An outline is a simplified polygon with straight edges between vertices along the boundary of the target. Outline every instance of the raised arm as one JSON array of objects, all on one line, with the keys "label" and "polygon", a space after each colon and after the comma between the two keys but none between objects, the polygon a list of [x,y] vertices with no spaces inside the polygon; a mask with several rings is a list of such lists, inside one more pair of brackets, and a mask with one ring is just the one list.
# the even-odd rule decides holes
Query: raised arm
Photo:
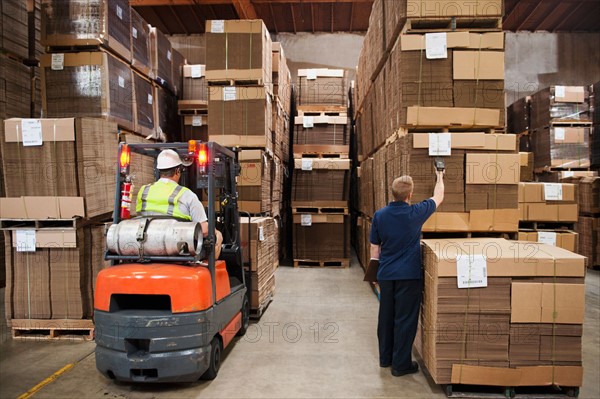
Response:
[{"label": "raised arm", "polygon": [[441,205],[444,199],[444,192],[445,190],[444,183],[443,179],[444,173],[443,171],[437,171],[436,173],[437,177],[437,181],[434,189],[434,193],[432,198],[436,204],[436,209]]}]

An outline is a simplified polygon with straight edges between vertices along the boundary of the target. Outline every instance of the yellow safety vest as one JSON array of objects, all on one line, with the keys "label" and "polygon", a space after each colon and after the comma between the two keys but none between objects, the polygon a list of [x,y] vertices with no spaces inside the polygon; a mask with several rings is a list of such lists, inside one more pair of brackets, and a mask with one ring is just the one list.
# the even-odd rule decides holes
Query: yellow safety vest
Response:
[{"label": "yellow safety vest", "polygon": [[189,189],[176,184],[169,183],[160,180],[152,184],[142,186],[138,193],[136,208],[136,213],[150,212],[164,214],[183,220],[192,221],[192,216],[181,212],[178,205],[179,200],[185,191]]}]

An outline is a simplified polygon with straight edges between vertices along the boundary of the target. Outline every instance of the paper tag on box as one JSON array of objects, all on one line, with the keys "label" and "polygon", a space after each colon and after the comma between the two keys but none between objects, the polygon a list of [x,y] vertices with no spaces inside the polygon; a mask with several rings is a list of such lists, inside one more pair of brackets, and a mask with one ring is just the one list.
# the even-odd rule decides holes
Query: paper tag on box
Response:
[{"label": "paper tag on box", "polygon": [[192,126],[197,127],[201,127],[202,125],[202,117],[198,115],[199,116],[193,116],[192,121]]},{"label": "paper tag on box", "polygon": [[21,119],[21,128],[22,140],[23,146],[41,146],[43,143],[42,128],[40,119]]},{"label": "paper tag on box", "polygon": [[123,18],[123,10],[118,4],[116,7],[116,13],[118,17],[118,18],[122,20]]},{"label": "paper tag on box", "polygon": [[134,27],[132,27],[132,34],[133,38],[137,39],[138,37],[138,32],[136,28]]},{"label": "paper tag on box", "polygon": [[51,59],[51,69],[54,70],[63,70],[64,68],[64,54],[62,53],[58,53],[56,54],[52,54]]},{"label": "paper tag on box", "polygon": [[562,173],[562,177],[560,178],[564,178],[573,177],[575,176],[575,172],[571,171],[565,171],[563,172]]},{"label": "paper tag on box", "polygon": [[312,215],[310,214],[302,214],[301,217],[301,226],[312,226]]},{"label": "paper tag on box", "polygon": [[539,231],[538,234],[538,243],[548,244],[549,245],[556,246],[557,240],[557,233],[555,232],[547,232]]},{"label": "paper tag on box", "polygon": [[565,139],[565,128],[557,127],[554,128],[554,132],[555,140],[558,141],[564,141]]},{"label": "paper tag on box", "polygon": [[211,33],[224,33],[225,27],[225,21],[223,20],[214,20],[212,21],[211,22]]},{"label": "paper tag on box", "polygon": [[470,256],[465,254],[457,257],[457,280],[458,288],[468,288],[487,287],[487,264],[485,256],[479,254]]},{"label": "paper tag on box", "polygon": [[167,53],[167,58],[170,62],[172,59],[172,54],[170,50],[168,50]]},{"label": "paper tag on box", "polygon": [[230,86],[228,87],[224,87],[223,90],[223,100],[226,101],[235,101],[237,98],[236,87],[234,86]]},{"label": "paper tag on box", "polygon": [[265,240],[264,231],[263,227],[261,226],[260,225],[258,233],[259,237],[259,241],[263,241]]},{"label": "paper tag on box", "polygon": [[302,158],[302,170],[305,171],[312,171],[313,169],[313,159],[307,158]]},{"label": "paper tag on box", "polygon": [[445,59],[448,57],[447,52],[447,35],[444,31],[440,33],[429,33],[425,34],[426,48],[426,59]]},{"label": "paper tag on box", "polygon": [[306,73],[306,79],[309,80],[316,80],[317,78],[317,70],[315,69],[308,69]]},{"label": "paper tag on box", "polygon": [[121,88],[125,88],[125,79],[121,76],[119,76],[118,79],[118,83]]},{"label": "paper tag on box", "polygon": [[544,199],[547,201],[561,201],[563,197],[562,186],[562,184],[556,183],[545,183],[544,186]]},{"label": "paper tag on box", "polygon": [[429,133],[429,156],[451,156],[451,133]]},{"label": "paper tag on box", "polygon": [[147,100],[148,104],[152,105],[153,103],[153,96],[150,94],[148,94],[148,96]]},{"label": "paper tag on box", "polygon": [[201,78],[202,76],[202,70],[201,65],[192,65],[191,68],[191,77],[194,78]]},{"label": "paper tag on box", "polygon": [[314,117],[310,116],[304,116],[303,119],[303,127],[306,128],[313,128],[314,126]]},{"label": "paper tag on box", "polygon": [[36,252],[36,231],[32,229],[31,230],[27,229],[28,230],[22,229],[24,230],[16,230],[16,248],[17,252]]},{"label": "paper tag on box", "polygon": [[564,86],[555,86],[555,97],[558,98],[564,98],[566,95],[566,87]]}]

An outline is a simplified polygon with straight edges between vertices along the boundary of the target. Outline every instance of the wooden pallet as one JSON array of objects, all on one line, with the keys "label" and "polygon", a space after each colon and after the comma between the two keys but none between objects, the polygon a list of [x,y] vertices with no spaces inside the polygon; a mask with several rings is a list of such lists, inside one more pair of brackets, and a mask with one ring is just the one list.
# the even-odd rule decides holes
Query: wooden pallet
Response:
[{"label": "wooden pallet", "polygon": [[592,170],[588,167],[571,167],[567,168],[547,167],[543,167],[539,168],[534,168],[534,173],[536,174],[540,174],[552,172],[581,172],[590,171]]},{"label": "wooden pallet", "polygon": [[446,239],[479,238],[503,238],[509,240],[518,240],[518,233],[510,232],[422,232],[422,239]]},{"label": "wooden pallet", "polygon": [[208,85],[211,86],[264,86],[264,82],[263,79],[206,79]]},{"label": "wooden pallet", "polygon": [[254,319],[258,319],[262,317],[262,316],[273,299],[273,293],[269,293],[266,299],[264,300],[263,301],[259,307],[255,309],[253,308],[250,309],[250,318]]},{"label": "wooden pallet", "polygon": [[314,145],[294,144],[293,148],[294,158],[330,158],[349,159],[349,145]]},{"label": "wooden pallet", "polygon": [[348,207],[306,207],[292,207],[292,213],[299,214],[307,213],[316,214],[338,214],[349,215]]},{"label": "wooden pallet", "polygon": [[432,18],[428,17],[426,18],[408,18],[401,33],[404,34],[411,34],[409,33],[419,34],[437,32],[458,31],[481,32],[491,32],[502,31],[502,17],[442,17]]},{"label": "wooden pallet", "polygon": [[467,126],[420,126],[407,125],[402,128],[407,129],[408,133],[432,133],[463,132],[468,133],[477,132],[481,132],[489,134],[505,134],[507,130],[503,127],[489,127]]},{"label": "wooden pallet", "polygon": [[14,319],[10,321],[13,339],[36,340],[72,340],[89,341],[94,339],[94,324],[92,320],[85,319]]},{"label": "wooden pallet", "polygon": [[549,386],[527,387],[480,386],[456,384],[450,384],[446,385],[441,385],[441,387],[448,398],[509,398],[553,399],[577,397],[579,393],[579,387],[561,387]]},{"label": "wooden pallet", "polygon": [[343,259],[321,260],[314,260],[294,259],[294,267],[307,268],[336,268],[334,269],[348,268],[350,265],[350,259]]},{"label": "wooden pallet", "polygon": [[555,119],[550,121],[550,125],[552,126],[569,127],[590,127],[593,125],[593,121],[589,120],[569,119]]},{"label": "wooden pallet", "polygon": [[27,229],[36,229],[59,228],[76,228],[82,225],[80,218],[73,218],[71,219],[0,219],[0,230]]},{"label": "wooden pallet", "polygon": [[348,117],[348,106],[329,106],[307,105],[303,106],[297,106],[297,112],[298,116],[333,116]]},{"label": "wooden pallet", "polygon": [[574,231],[575,229],[576,222],[547,222],[525,221],[519,221],[519,229],[525,229],[537,231],[540,230],[553,230],[557,231],[561,230],[570,231]]},{"label": "wooden pallet", "polygon": [[349,158],[349,154],[337,153],[326,153],[304,152],[294,152],[293,156],[297,159],[298,158],[324,158],[343,159],[347,159]]}]

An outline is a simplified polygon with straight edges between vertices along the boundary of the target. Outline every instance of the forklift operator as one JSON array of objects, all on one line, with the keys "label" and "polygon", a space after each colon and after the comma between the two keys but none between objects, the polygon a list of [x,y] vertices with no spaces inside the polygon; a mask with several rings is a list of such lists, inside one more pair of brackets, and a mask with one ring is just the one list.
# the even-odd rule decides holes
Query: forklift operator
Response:
[{"label": "forklift operator", "polygon": [[[160,178],[155,183],[142,186],[138,192],[136,208],[136,212],[142,216],[161,215],[167,215],[182,220],[200,223],[204,237],[208,237],[208,221],[205,209],[195,193],[189,189],[178,184],[182,174],[183,162],[174,150],[168,149],[162,151],[157,158],[157,167]],[[216,234],[215,259],[219,259],[223,238],[220,231],[215,230]]]}]

